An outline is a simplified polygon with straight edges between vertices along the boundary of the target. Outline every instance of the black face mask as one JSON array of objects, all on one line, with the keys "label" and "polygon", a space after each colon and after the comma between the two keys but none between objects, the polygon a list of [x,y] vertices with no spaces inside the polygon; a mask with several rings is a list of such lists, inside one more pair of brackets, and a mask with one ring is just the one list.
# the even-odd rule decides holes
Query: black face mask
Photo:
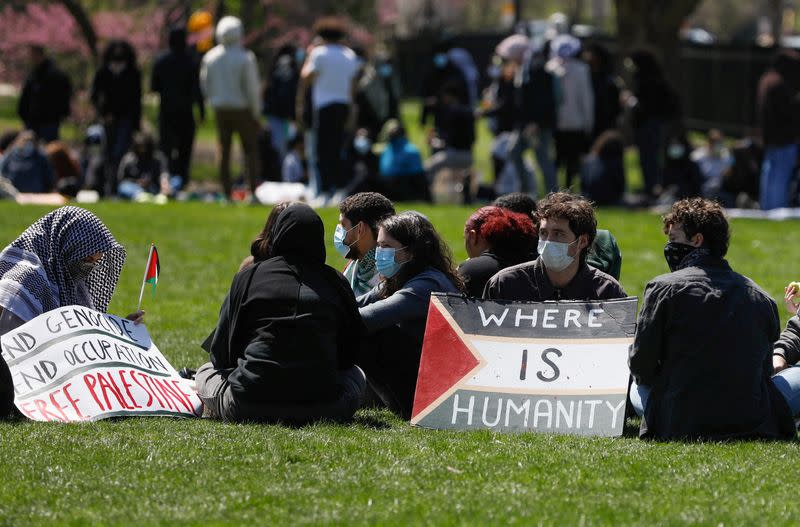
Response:
[{"label": "black face mask", "polygon": [[669,268],[672,272],[676,271],[683,260],[691,253],[697,249],[697,248],[691,245],[675,242],[668,242],[664,248],[664,255]]}]

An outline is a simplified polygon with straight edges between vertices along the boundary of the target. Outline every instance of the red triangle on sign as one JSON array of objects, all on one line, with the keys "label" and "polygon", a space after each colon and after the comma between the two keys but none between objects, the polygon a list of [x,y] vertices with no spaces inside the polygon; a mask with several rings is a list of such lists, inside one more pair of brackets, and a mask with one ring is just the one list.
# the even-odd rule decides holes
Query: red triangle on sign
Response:
[{"label": "red triangle on sign", "polygon": [[422,350],[414,403],[412,414],[412,420],[439,398],[478,365],[479,361],[457,333],[448,319],[444,317],[436,303],[432,299],[430,303]]}]

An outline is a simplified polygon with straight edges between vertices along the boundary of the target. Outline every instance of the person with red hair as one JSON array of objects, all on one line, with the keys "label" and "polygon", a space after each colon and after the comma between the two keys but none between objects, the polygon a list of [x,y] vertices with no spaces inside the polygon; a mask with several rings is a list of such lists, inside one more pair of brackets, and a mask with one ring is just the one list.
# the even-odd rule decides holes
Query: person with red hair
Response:
[{"label": "person with red hair", "polygon": [[465,283],[466,291],[469,296],[480,298],[487,282],[498,271],[536,258],[536,230],[533,222],[529,216],[495,206],[486,206],[478,210],[470,216],[465,225],[464,235],[465,245],[469,259],[460,265],[458,271]]}]

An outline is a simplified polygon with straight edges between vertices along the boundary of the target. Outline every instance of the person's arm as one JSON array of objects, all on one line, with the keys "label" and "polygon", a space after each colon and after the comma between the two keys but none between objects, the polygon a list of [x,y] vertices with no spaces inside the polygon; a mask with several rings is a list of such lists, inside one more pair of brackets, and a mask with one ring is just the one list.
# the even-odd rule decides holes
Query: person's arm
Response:
[{"label": "person's arm", "polygon": [[664,351],[663,346],[666,328],[667,308],[665,294],[670,290],[667,286],[651,283],[646,286],[643,303],[638,319],[634,341],[629,353],[629,365],[630,371],[638,385],[649,386],[653,384],[660,369]]},{"label": "person's arm", "polygon": [[[786,366],[797,363],[800,358],[800,318],[795,316],[788,320],[785,330],[780,335],[774,345],[773,351],[773,355],[783,358],[786,364],[779,369],[784,369]],[[776,363],[776,370],[778,369]]]},{"label": "person's arm", "polygon": [[195,103],[198,107],[200,120],[201,122],[205,120],[205,109],[203,93],[200,83],[200,70],[196,63],[194,63],[193,70],[193,75],[192,90]]},{"label": "person's arm", "polygon": [[258,121],[261,115],[260,84],[257,63],[255,56],[252,52],[248,52],[248,56],[245,68],[245,77],[244,81],[245,92],[247,96],[249,107],[254,118]]},{"label": "person's arm", "polygon": [[151,78],[150,91],[155,92],[160,94],[162,88],[161,75],[161,71],[163,68],[161,58],[157,58],[152,68]]},{"label": "person's arm", "polygon": [[590,72],[587,65],[582,71],[586,74],[582,75],[583,81],[581,85],[583,93],[584,131],[589,135],[592,133],[595,123],[594,124],[595,112],[594,114],[595,101]]},{"label": "person's arm", "polygon": [[28,111],[29,109],[30,87],[30,81],[26,81],[23,87],[20,97],[18,101],[17,109],[17,113],[20,118],[26,126],[29,124],[29,118],[30,116]]},{"label": "person's arm", "polygon": [[137,68],[135,71],[135,79],[133,87],[132,108],[132,114],[134,130],[141,130],[142,106],[142,86],[141,71]]},{"label": "person's arm", "polygon": [[483,291],[482,298],[487,300],[492,299],[502,299],[500,292],[500,282],[497,277],[497,274],[487,281]]},{"label": "person's arm", "polygon": [[[395,325],[400,322],[416,318],[425,318],[427,311],[431,292],[436,286],[435,281],[421,280],[414,280],[415,284],[408,284],[402,289],[385,299],[379,300],[358,309],[360,313],[368,332],[372,333]],[[363,305],[361,300],[365,297],[361,296],[358,304]]]}]

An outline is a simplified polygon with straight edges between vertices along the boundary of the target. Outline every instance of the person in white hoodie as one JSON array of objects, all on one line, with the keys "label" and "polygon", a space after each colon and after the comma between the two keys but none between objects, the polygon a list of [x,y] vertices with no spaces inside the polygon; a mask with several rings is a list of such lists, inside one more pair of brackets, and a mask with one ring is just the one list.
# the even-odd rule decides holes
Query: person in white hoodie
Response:
[{"label": "person in white hoodie", "polygon": [[216,39],[219,44],[210,50],[203,58],[200,75],[201,87],[206,100],[214,110],[216,118],[220,159],[220,178],[226,194],[230,199],[232,187],[230,171],[230,156],[232,137],[235,131],[239,136],[245,156],[246,172],[251,193],[254,197],[258,172],[258,136],[260,128],[260,86],[256,59],[254,54],[242,46],[243,27],[241,22],[237,17],[225,16],[216,25]]},{"label": "person in white hoodie", "polygon": [[591,133],[594,127],[594,97],[589,66],[578,58],[581,50],[581,42],[571,35],[559,35],[551,41],[551,59],[547,67],[559,81],[556,135],[556,162],[557,168],[564,165],[566,169],[566,187],[570,188],[574,176],[580,175],[581,157],[588,151]]}]

